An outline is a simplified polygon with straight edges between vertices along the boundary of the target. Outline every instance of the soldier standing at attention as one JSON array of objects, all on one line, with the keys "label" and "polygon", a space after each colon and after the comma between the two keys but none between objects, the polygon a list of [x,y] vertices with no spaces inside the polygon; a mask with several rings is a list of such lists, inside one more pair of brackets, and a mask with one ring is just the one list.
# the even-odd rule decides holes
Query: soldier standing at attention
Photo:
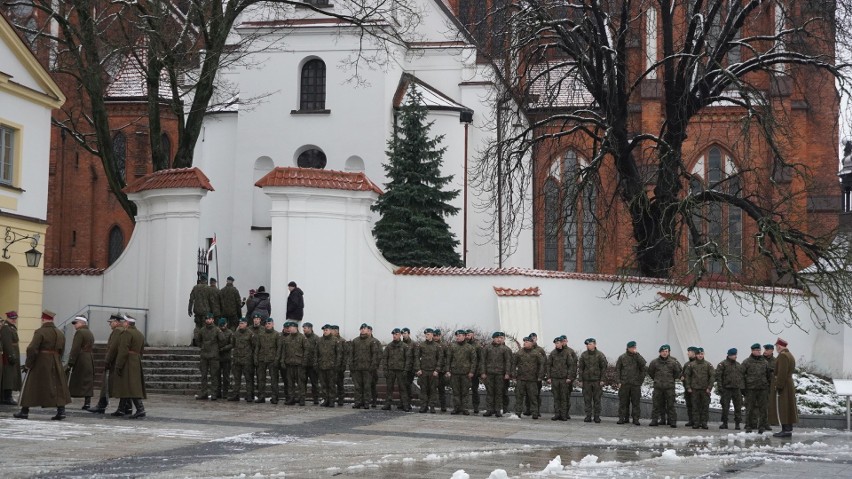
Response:
[{"label": "soldier standing at attention", "polygon": [[420,402],[421,406],[419,412],[424,413],[429,412],[434,414],[437,401],[437,386],[440,374],[441,376],[442,348],[434,340],[434,330],[427,327],[424,331],[425,340],[414,350],[414,364],[415,374],[418,379],[418,384],[420,391]]},{"label": "soldier standing at attention", "polygon": [[[216,400],[216,393],[219,388],[219,353],[220,345],[224,344],[224,337],[221,331],[214,324],[214,318],[211,312],[205,320],[205,326],[195,331],[195,343],[200,347],[200,361],[199,365],[201,374],[201,386],[199,394],[194,397],[198,400]],[[212,386],[208,388],[208,381],[212,379]]]},{"label": "soldier standing at attention", "polygon": [[773,396],[769,404],[769,411],[770,421],[774,424],[780,423],[781,430],[772,436],[786,438],[792,436],[793,427],[798,421],[798,417],[795,386],[793,376],[796,364],[794,356],[787,349],[788,343],[779,337],[775,344],[779,352],[774,369],[774,382],[775,388],[771,392]]},{"label": "soldier standing at attention", "polygon": [[320,337],[314,333],[312,323],[306,321],[302,326],[303,334],[308,342],[308,348],[306,352],[305,381],[305,387],[310,381],[313,400],[314,405],[319,404],[319,398],[322,386],[319,380],[315,366],[316,360],[316,348]]},{"label": "soldier standing at attention", "polygon": [[603,381],[603,376],[608,365],[605,355],[596,348],[596,340],[593,338],[589,338],[585,340],[587,350],[582,353],[578,361],[578,378],[583,392],[585,412],[586,417],[583,422],[592,422],[592,416],[594,413],[594,423],[600,423],[601,402]]},{"label": "soldier standing at attention", "polygon": [[22,385],[19,352],[19,341],[17,329],[17,323],[18,315],[16,311],[10,311],[6,313],[6,319],[0,326],[0,344],[2,351],[2,357],[0,363],[0,370],[2,370],[2,374],[0,374],[0,389],[2,389],[2,398],[0,398],[0,403],[8,405],[17,405],[12,396],[13,391],[20,391]]},{"label": "soldier standing at attention", "polygon": [[306,387],[305,372],[310,356],[312,348],[309,340],[298,331],[298,324],[294,321],[290,321],[285,324],[289,331],[287,336],[282,338],[282,348],[281,363],[286,365],[286,379],[288,396],[286,404],[304,406],[305,404]]},{"label": "soldier standing at attention", "polygon": [[117,314],[112,314],[108,320],[111,332],[107,342],[107,346],[101,392],[99,400],[94,408],[89,409],[89,412],[103,414],[108,406],[111,388],[114,381],[114,362],[116,355],[119,337],[123,330],[121,323],[122,317]]},{"label": "soldier standing at attention", "polygon": [[94,337],[88,326],[88,319],[83,316],[78,316],[71,322],[76,331],[72,342],[72,346],[66,368],[66,374],[70,374],[69,383],[70,397],[84,397],[83,410],[89,410],[94,388],[94,362],[92,354],[92,350],[94,343]]},{"label": "soldier standing at attention", "polygon": [[476,350],[466,342],[466,331],[460,329],[455,332],[456,341],[448,347],[445,362],[447,372],[445,376],[450,379],[453,398],[453,410],[451,414],[455,415],[459,414],[470,415],[466,407],[470,402],[470,380],[476,371]]},{"label": "soldier standing at attention", "polygon": [[274,319],[270,317],[265,320],[265,328],[260,334],[256,335],[256,345],[255,358],[257,365],[257,378],[258,396],[254,403],[264,403],[266,395],[266,383],[268,374],[271,387],[271,404],[278,404],[279,395],[278,361],[281,343],[281,336],[278,332],[274,330]]},{"label": "soldier standing at attention", "polygon": [[[119,337],[115,365],[116,376],[114,396],[125,402],[126,408],[125,414],[131,419],[144,418],[146,413],[142,400],[146,398],[142,362],[142,357],[144,350],[145,337],[143,333],[137,329],[135,325],[136,321],[133,317],[125,315],[125,331]],[[131,404],[137,409],[132,415]]]},{"label": "soldier standing at attention", "polygon": [[219,320],[219,328],[222,334],[223,343],[219,349],[219,377],[218,381],[219,385],[216,392],[216,398],[230,398],[230,385],[232,362],[232,340],[233,332],[229,327],[229,319],[223,316]]},{"label": "soldier standing at attention", "polygon": [[659,357],[651,361],[647,372],[653,383],[653,407],[649,426],[659,426],[658,418],[665,417],[672,428],[676,428],[677,417],[675,405],[675,383],[681,377],[682,371],[681,365],[675,358],[670,356],[670,347],[667,343],[659,347]]},{"label": "soldier standing at attention", "polygon": [[369,336],[375,345],[377,353],[371,366],[371,381],[370,385],[371,391],[371,407],[376,409],[378,398],[377,394],[378,374],[381,360],[382,342],[373,336],[373,330],[372,326],[368,326],[368,332]]},{"label": "soldier standing at attention", "polygon": [[[774,401],[775,387],[775,378],[774,374],[776,359],[774,355],[775,348],[773,344],[764,344],[763,358],[767,361],[767,365],[770,371],[770,383],[767,394],[767,406],[772,401]],[[764,431],[773,431],[769,424],[768,407],[767,408],[767,415],[760,418],[760,425]]]},{"label": "soldier standing at attention", "polygon": [[571,418],[570,414],[571,400],[574,382],[576,378],[578,360],[578,356],[573,348],[569,347],[567,337],[565,334],[560,336],[564,348],[573,360],[574,368],[570,373],[568,379],[568,385],[566,401],[566,409],[564,415],[565,420],[570,420]]},{"label": "soldier standing at attention", "polygon": [[414,360],[417,344],[410,338],[410,330],[407,326],[401,329],[402,333],[402,342],[407,345],[409,354],[409,369],[405,371],[405,385],[406,393],[409,399],[410,404],[412,400],[412,387],[415,374],[414,367],[415,362]]},{"label": "soldier standing at attention", "polygon": [[441,349],[441,357],[442,359],[438,367],[440,367],[437,384],[437,396],[441,412],[446,412],[446,395],[447,377],[445,373],[447,372],[446,365],[447,346],[442,339],[442,331],[435,327],[433,336],[433,340],[437,346]]},{"label": "soldier standing at attention", "polygon": [[222,316],[226,318],[227,322],[227,327],[233,332],[238,326],[238,322],[241,315],[244,302],[241,297],[239,291],[234,285],[234,278],[228,275],[226,285],[219,292],[219,298],[222,310]]},{"label": "soldier standing at attention", "polygon": [[728,417],[730,404],[733,400],[734,410],[735,429],[740,431],[740,424],[742,421],[742,396],[745,385],[743,374],[742,365],[737,362],[737,348],[732,348],[727,351],[727,357],[717,365],[715,372],[717,384],[717,391],[721,398],[721,420],[720,429],[728,429]]},{"label": "soldier standing at attention", "polygon": [[714,373],[713,366],[704,359],[704,351],[702,347],[697,347],[695,352],[696,358],[686,370],[686,377],[687,391],[693,394],[693,429],[708,429],[707,423],[709,412],[709,399],[714,381]]},{"label": "soldier standing at attention", "polygon": [[488,417],[493,416],[502,417],[502,411],[507,407],[503,403],[503,382],[510,379],[512,370],[512,352],[504,343],[505,336],[503,332],[497,331],[492,334],[492,343],[482,348],[482,358],[479,368],[479,374],[486,387],[486,411],[483,416]]},{"label": "soldier standing at attention", "polygon": [[360,335],[351,341],[351,349],[350,372],[354,385],[354,403],[352,407],[355,409],[363,408],[368,410],[372,401],[371,396],[371,386],[373,365],[380,359],[380,350],[369,334],[369,325],[362,323],[359,329]]},{"label": "soldier standing at attention", "polygon": [[197,284],[192,288],[189,299],[188,308],[188,312],[189,316],[194,316],[195,328],[200,329],[204,324],[207,314],[211,312],[209,302],[209,296],[205,276],[200,276],[197,281]]},{"label": "soldier standing at attention", "polygon": [[751,355],[743,361],[742,365],[745,387],[745,429],[749,434],[757,427],[759,435],[764,432],[761,422],[767,415],[768,391],[772,372],[766,360],[761,354],[761,346],[758,342],[751,346]]},{"label": "soldier standing at attention", "polygon": [[634,425],[640,425],[640,413],[641,386],[644,380],[646,372],[646,360],[637,351],[636,341],[629,341],[626,345],[626,351],[617,360],[615,368],[616,376],[619,386],[618,394],[619,400],[619,419],[616,424],[624,424],[629,422],[631,418]]},{"label": "soldier standing at attention", "polygon": [[339,325],[331,325],[331,330],[332,334],[337,340],[340,345],[340,350],[341,358],[338,366],[336,370],[335,383],[336,388],[337,404],[339,406],[344,406],[345,390],[345,372],[348,367],[349,360],[351,356],[351,343],[339,335]]},{"label": "soldier standing at attention", "polygon": [[246,318],[240,318],[237,329],[231,336],[230,342],[231,346],[233,379],[234,387],[232,394],[226,399],[229,401],[239,401],[242,379],[245,378],[246,388],[246,394],[245,398],[246,402],[254,402],[254,353],[256,346],[256,341],[253,333],[247,326],[247,322]]},{"label": "soldier standing at attention", "polygon": [[[480,383],[478,374],[475,374],[471,379],[471,397],[473,412],[475,415],[479,413],[480,400],[479,387]],[[474,332],[470,329],[466,329],[466,342],[474,348],[476,354],[475,356],[477,365],[474,369],[479,370],[479,364],[482,360],[482,346],[474,336]]]},{"label": "soldier standing at attention", "polygon": [[[544,348],[539,345],[537,341],[538,339],[536,332],[532,332],[528,335],[532,341],[533,345],[533,350],[539,353],[542,357],[543,362],[547,362],[547,353]],[[530,400],[529,395],[526,400],[524,414],[528,416],[530,415]],[[543,380],[539,380],[537,383],[537,394],[539,399],[543,384]]]},{"label": "soldier standing at attention", "polygon": [[555,350],[550,353],[547,359],[545,371],[547,382],[551,387],[554,403],[554,416],[550,419],[555,420],[567,421],[570,391],[570,384],[576,374],[576,359],[565,345],[561,336],[553,340]]},{"label": "soldier standing at attention", "polygon": [[514,354],[512,371],[516,384],[516,413],[520,419],[522,416],[522,405],[529,403],[531,411],[532,419],[538,419],[540,415],[537,384],[538,381],[543,379],[545,370],[545,362],[542,358],[541,354],[533,349],[533,341],[529,336],[523,339],[523,348]]},{"label": "soldier standing at attention", "polygon": [[323,399],[321,406],[334,408],[336,392],[336,376],[342,360],[342,344],[332,333],[332,326],[328,324],[322,325],[322,337],[316,341],[315,360],[313,367],[318,373]]},{"label": "soldier standing at attention", "polygon": [[684,396],[688,419],[684,427],[690,427],[694,425],[694,407],[693,394],[687,389],[686,375],[687,371],[695,360],[697,347],[691,345],[687,350],[688,359],[682,370],[682,375],[681,379],[684,390]]},{"label": "soldier standing at attention", "polygon": [[14,418],[27,419],[30,407],[56,407],[57,413],[50,419],[57,420],[65,419],[65,405],[71,402],[67,380],[62,367],[61,360],[65,345],[65,336],[54,324],[55,313],[48,311],[43,311],[41,318],[41,327],[34,331],[32,340],[27,348],[25,367],[29,372],[20,397],[20,412],[14,414]]},{"label": "soldier standing at attention", "polygon": [[402,334],[400,328],[394,328],[391,333],[393,340],[385,346],[383,353],[383,361],[385,369],[386,389],[386,399],[382,410],[391,410],[393,401],[393,392],[395,387],[399,390],[400,404],[399,409],[409,412],[411,409],[404,385],[405,378],[405,374],[409,367],[410,356],[408,346],[400,340]]}]

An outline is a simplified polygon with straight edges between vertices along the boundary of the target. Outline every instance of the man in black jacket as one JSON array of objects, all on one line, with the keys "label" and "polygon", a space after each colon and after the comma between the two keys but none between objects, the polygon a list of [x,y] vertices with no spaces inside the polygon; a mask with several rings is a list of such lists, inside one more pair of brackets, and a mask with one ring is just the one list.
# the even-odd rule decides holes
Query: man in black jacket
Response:
[{"label": "man in black jacket", "polygon": [[287,301],[286,320],[300,321],[303,319],[304,309],[303,291],[297,286],[296,282],[292,281],[287,285],[290,292]]}]

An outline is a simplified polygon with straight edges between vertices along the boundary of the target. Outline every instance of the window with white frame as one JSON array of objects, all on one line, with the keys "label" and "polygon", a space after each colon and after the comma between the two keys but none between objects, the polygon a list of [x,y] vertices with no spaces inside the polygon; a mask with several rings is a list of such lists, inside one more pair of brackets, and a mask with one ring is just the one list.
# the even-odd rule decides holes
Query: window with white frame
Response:
[{"label": "window with white frame", "polygon": [[0,184],[12,185],[14,182],[14,178],[15,140],[15,130],[5,125],[0,125]]}]

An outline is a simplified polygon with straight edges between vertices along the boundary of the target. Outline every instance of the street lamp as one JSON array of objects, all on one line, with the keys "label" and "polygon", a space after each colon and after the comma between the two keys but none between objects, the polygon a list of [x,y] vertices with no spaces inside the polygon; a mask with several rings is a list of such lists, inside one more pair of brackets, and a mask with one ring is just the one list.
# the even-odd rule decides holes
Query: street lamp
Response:
[{"label": "street lamp", "polygon": [[18,233],[13,231],[11,227],[7,226],[4,237],[6,244],[2,251],[2,258],[6,259],[10,259],[11,257],[8,252],[9,247],[17,242],[25,240],[30,240],[31,244],[31,249],[25,252],[26,262],[29,267],[37,267],[43,254],[36,249],[40,239],[40,235],[37,233],[31,236]]}]

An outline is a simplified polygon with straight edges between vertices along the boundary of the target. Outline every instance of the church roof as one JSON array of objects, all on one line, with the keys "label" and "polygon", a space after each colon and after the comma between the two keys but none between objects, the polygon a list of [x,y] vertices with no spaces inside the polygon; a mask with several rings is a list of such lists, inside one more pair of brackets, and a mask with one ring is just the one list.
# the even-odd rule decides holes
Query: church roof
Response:
[{"label": "church roof", "polygon": [[[122,60],[117,72],[108,87],[105,96],[107,100],[128,99],[138,99],[143,100],[147,98],[148,90],[145,73],[142,67],[147,61],[147,51],[141,47],[135,54],[129,54]],[[172,97],[169,80],[164,71],[159,84],[158,98],[167,99]]]},{"label": "church roof", "polygon": [[362,172],[346,172],[331,170],[324,170],[308,168],[288,167],[277,167],[254,184],[259,188],[276,186],[333,189],[355,191],[372,191],[382,195],[383,191]]},{"label": "church roof", "polygon": [[162,170],[149,174],[138,179],[125,187],[122,191],[125,193],[136,193],[149,190],[160,189],[193,188],[205,189],[209,191],[215,191],[206,175],[199,169],[194,167],[192,168],[183,168]]},{"label": "church roof", "polygon": [[104,268],[44,268],[44,275],[49,276],[98,276],[103,274],[105,270]]},{"label": "church roof", "polygon": [[543,108],[590,107],[594,104],[594,99],[589,91],[585,87],[578,76],[577,66],[566,62],[555,64],[544,62],[530,67],[527,75],[530,81],[528,89],[531,100],[528,107],[535,109]]},{"label": "church roof", "polygon": [[400,80],[397,90],[394,96],[394,108],[398,108],[406,102],[409,94],[409,86],[413,86],[422,96],[424,106],[430,110],[461,111],[466,111],[473,112],[473,110],[457,102],[436,88],[424,82],[415,76],[409,73],[403,73]]}]

